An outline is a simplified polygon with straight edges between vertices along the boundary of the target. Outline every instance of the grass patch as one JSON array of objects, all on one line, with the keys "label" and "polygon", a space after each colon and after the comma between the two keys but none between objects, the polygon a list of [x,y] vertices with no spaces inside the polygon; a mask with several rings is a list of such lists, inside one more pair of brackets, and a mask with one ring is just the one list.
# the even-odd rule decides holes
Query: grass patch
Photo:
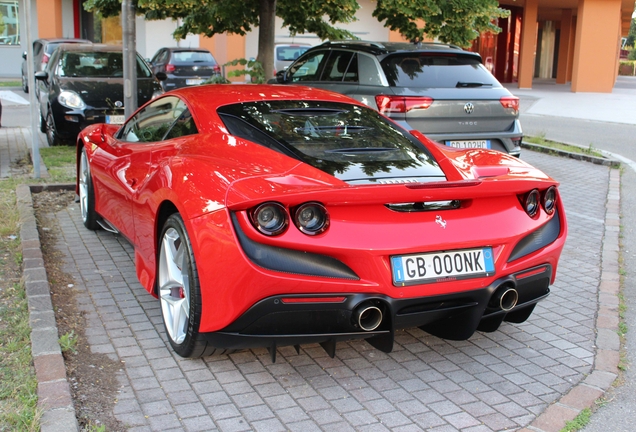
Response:
[{"label": "grass patch", "polygon": [[[0,422],[0,430],[39,431],[39,419],[40,415],[37,409],[37,382],[32,364],[29,317],[25,292],[23,285],[15,283],[12,287],[2,291],[2,305],[0,311],[0,361]],[[19,244],[2,246],[3,256],[12,249],[17,249]]]},{"label": "grass patch", "polygon": [[592,413],[589,408],[584,408],[586,409],[582,410],[576,418],[572,420],[567,422],[564,428],[562,428],[560,432],[574,432],[579,430],[586,426],[589,422]]},{"label": "grass patch", "polygon": [[58,183],[74,183],[76,176],[76,150],[74,146],[55,146],[57,147],[40,148],[40,155],[44,164],[47,168],[50,178],[49,182]]},{"label": "grass patch", "polygon": [[599,151],[594,148],[592,144],[587,147],[582,147],[558,142],[546,139],[541,136],[535,137],[529,136],[524,137],[524,141],[531,143],[540,145],[558,150],[566,151],[572,153],[583,154],[600,158],[604,158],[604,155]]},{"label": "grass patch", "polygon": [[19,81],[0,81],[0,87],[21,87],[22,83],[18,80]]},{"label": "grass patch", "polygon": [[[20,219],[16,203],[16,187],[24,182],[28,184],[75,181],[75,153],[72,147],[61,147],[53,149],[43,149],[42,158],[45,164],[51,166],[51,179],[34,179],[25,175],[33,169],[28,159],[19,163],[25,168],[24,175],[0,180],[0,279],[1,283],[0,288],[0,431],[40,431],[40,414],[37,408],[37,384],[31,351],[29,316],[25,290],[21,280],[22,256],[19,235],[19,225]],[[73,338],[69,337],[70,348],[73,348]]]}]

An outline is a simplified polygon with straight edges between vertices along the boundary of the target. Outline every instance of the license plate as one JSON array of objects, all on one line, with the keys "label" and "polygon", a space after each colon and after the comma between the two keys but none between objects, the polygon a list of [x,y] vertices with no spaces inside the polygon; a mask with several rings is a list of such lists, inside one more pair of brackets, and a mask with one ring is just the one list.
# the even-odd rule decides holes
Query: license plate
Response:
[{"label": "license plate", "polygon": [[490,141],[488,140],[456,140],[452,141],[446,141],[446,145],[457,148],[463,148],[461,149],[472,148],[491,148]]},{"label": "license plate", "polygon": [[111,124],[123,124],[125,121],[125,115],[107,115],[106,118],[106,123]]},{"label": "license plate", "polygon": [[448,251],[398,256],[391,257],[393,279],[394,285],[408,285],[487,276],[493,275],[495,270],[492,250],[489,246],[482,248]]},{"label": "license plate", "polygon": [[202,84],[204,80],[202,79],[186,79],[186,85],[197,85]]}]

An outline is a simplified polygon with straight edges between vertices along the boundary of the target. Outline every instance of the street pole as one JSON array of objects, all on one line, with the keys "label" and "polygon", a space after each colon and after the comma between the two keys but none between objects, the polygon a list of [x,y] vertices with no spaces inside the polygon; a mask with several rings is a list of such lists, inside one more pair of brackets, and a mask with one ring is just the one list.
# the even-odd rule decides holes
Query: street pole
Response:
[{"label": "street pole", "polygon": [[40,178],[40,163],[39,140],[39,126],[41,115],[39,109],[39,105],[36,94],[35,66],[33,52],[33,39],[31,21],[31,0],[24,0],[25,7],[26,30],[27,38],[27,60],[26,58],[29,93],[30,110],[31,120],[31,151],[33,166],[33,174],[34,178]]},{"label": "street pole", "polygon": [[122,28],[123,50],[124,106],[125,117],[128,118],[137,110],[137,100],[136,53],[136,10],[132,0],[123,0],[122,5]]}]

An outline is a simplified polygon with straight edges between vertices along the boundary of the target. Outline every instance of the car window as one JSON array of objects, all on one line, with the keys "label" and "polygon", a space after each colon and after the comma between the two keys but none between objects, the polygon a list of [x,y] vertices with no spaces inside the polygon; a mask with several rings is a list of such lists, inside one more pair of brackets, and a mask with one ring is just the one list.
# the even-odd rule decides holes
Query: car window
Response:
[{"label": "car window", "polygon": [[390,85],[398,87],[421,87],[452,88],[464,86],[499,86],[498,82],[492,75],[481,63],[479,59],[473,56],[446,54],[409,53],[389,56],[380,62]]},{"label": "car window", "polygon": [[166,140],[180,137],[190,135],[197,134],[198,130],[195,123],[193,118],[189,110],[185,109],[174,123],[164,138]]},{"label": "car window", "polygon": [[357,58],[359,74],[359,82],[361,85],[382,86],[386,85],[382,78],[383,74],[375,58],[363,53],[358,53]]},{"label": "car window", "polygon": [[[62,77],[123,77],[123,57],[121,52],[106,52],[90,51],[86,52],[72,51],[68,51],[61,54],[57,71],[58,75]],[[138,78],[150,77],[151,73],[144,62],[137,55],[137,74]]]},{"label": "car window", "polygon": [[[128,142],[154,142],[163,140],[175,121],[181,118],[181,116],[187,108],[185,104],[176,96],[167,96],[154,101],[135,114],[122,128],[118,136],[120,140]],[[181,133],[187,135],[186,130],[192,130],[193,123],[189,124],[186,118],[184,121],[183,132],[179,131],[174,132],[175,136]],[[196,127],[194,127],[195,132],[196,134]]]},{"label": "car window", "polygon": [[322,75],[321,81],[352,82],[358,82],[358,74],[357,57],[354,52],[344,51],[333,51],[325,65],[325,69]]},{"label": "car window", "polygon": [[268,101],[237,104],[220,107],[218,111],[230,133],[269,148],[275,148],[271,141],[278,143],[278,147],[294,153],[298,159],[333,175],[347,171],[356,170],[370,176],[380,172],[385,172],[393,167],[401,169],[416,169],[423,166],[437,166],[436,162],[429,152],[407,132],[388,121],[374,110],[367,107],[333,102],[309,101]]},{"label": "car window", "polygon": [[186,63],[193,63],[191,62],[200,63],[211,63],[215,62],[215,61],[211,53],[207,52],[199,51],[178,51],[172,53],[171,61],[173,64]]},{"label": "car window", "polygon": [[275,52],[277,61],[293,61],[310,48],[309,46],[295,46],[281,45],[276,47]]},{"label": "car window", "polygon": [[38,56],[41,53],[42,49],[42,44],[38,42],[35,42],[34,45],[34,56]]},{"label": "car window", "polygon": [[318,51],[299,58],[288,70],[288,76],[291,82],[312,81],[319,81],[320,65],[323,59],[328,52],[326,51]]}]

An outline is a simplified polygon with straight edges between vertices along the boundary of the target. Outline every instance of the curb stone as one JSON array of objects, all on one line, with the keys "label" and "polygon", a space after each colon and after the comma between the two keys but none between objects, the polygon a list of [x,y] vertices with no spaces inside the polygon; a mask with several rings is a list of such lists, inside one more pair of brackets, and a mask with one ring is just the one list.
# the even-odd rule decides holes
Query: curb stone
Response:
[{"label": "curb stone", "polygon": [[[57,329],[52,309],[45,310],[51,303],[46,273],[41,262],[41,254],[39,238],[34,214],[31,194],[49,190],[73,190],[74,185],[68,184],[53,185],[19,186],[16,191],[21,220],[21,236],[24,257],[39,261],[25,268],[25,285],[28,299],[32,330],[32,347],[38,382],[39,406],[43,411],[41,432],[73,432],[79,430],[70,390],[63,366],[63,360],[57,339]],[[598,288],[599,306],[596,323],[597,333],[595,345],[597,349],[593,368],[590,374],[566,394],[539,414],[528,427],[520,429],[520,432],[558,432],[585,409],[593,407],[596,401],[611,387],[618,376],[618,366],[620,358],[620,340],[617,335],[619,321],[618,317],[619,267],[620,174],[619,170],[611,170],[606,204],[605,227],[601,255],[601,278]],[[38,331],[55,333],[55,344],[37,337]],[[617,165],[592,161],[574,154],[576,159],[613,167]],[[533,143],[524,147],[536,150]],[[570,155],[557,152],[561,157]]]},{"label": "curb stone", "polygon": [[621,165],[620,161],[608,158],[604,158],[578,153],[571,152],[537,144],[527,142],[523,141],[520,147],[543,153],[547,153],[563,157],[567,157],[572,159],[584,161],[600,165],[608,166],[612,168],[617,168]]},{"label": "curb stone", "polygon": [[[58,339],[58,331],[55,320],[48,281],[43,259],[34,211],[31,190],[28,185],[19,185],[16,189],[17,205],[20,217],[20,235],[23,258],[23,279],[27,296],[31,334],[31,346],[37,380],[38,410],[42,411],[41,432],[68,432],[79,431],[79,425],[76,418],[70,386],[67,379],[64,361]],[[69,189],[64,185],[58,185],[57,189]],[[51,185],[40,190],[52,190]]]}]

